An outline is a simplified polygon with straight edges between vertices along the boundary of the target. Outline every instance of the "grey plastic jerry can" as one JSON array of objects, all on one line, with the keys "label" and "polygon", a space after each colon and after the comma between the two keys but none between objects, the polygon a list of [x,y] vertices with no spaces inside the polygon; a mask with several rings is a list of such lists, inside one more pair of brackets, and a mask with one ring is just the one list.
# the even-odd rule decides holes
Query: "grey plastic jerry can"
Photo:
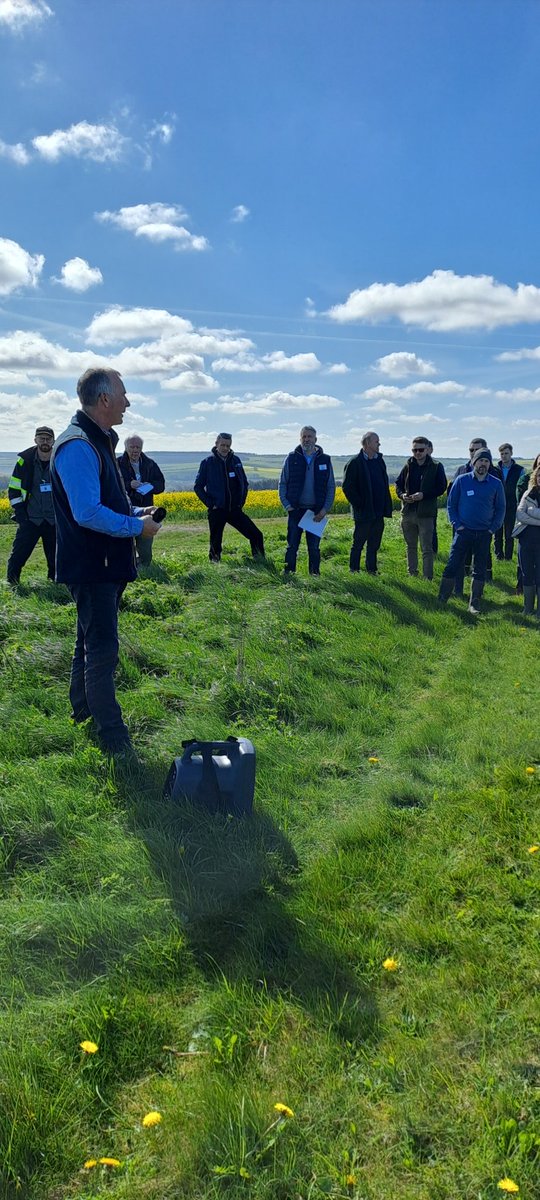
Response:
[{"label": "grey plastic jerry can", "polygon": [[223,741],[205,741],[191,740],[183,742],[184,754],[173,761],[164,788],[164,798],[176,800],[184,797],[212,813],[228,813],[238,816],[252,813],[255,783],[255,752],[252,742],[245,738],[230,737]]}]

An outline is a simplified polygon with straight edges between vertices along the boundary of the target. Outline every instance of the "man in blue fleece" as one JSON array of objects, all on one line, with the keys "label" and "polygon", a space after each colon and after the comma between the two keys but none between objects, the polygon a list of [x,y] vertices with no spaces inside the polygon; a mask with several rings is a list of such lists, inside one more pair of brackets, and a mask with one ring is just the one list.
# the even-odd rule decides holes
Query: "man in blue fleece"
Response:
[{"label": "man in blue fleece", "polygon": [[448,516],[454,532],[449,559],[441,580],[439,598],[440,602],[446,602],[454,589],[456,576],[464,561],[468,550],[472,550],[473,568],[469,611],[475,615],[480,613],[480,601],[484,588],[491,537],[503,524],[506,505],[502,482],[489,473],[492,460],[491,452],[486,448],[480,448],[473,454],[471,471],[455,478],[448,499]]}]

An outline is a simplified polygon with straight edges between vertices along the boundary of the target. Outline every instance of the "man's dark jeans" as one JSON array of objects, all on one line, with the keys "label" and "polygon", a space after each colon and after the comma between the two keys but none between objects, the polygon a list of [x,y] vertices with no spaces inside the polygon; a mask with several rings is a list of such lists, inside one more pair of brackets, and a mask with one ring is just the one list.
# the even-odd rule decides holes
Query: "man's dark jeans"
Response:
[{"label": "man's dark jeans", "polygon": [[351,571],[359,571],[362,551],[366,544],[365,568],[368,573],[377,573],[377,554],[381,544],[384,528],[384,516],[378,517],[368,520],[360,519],[353,511],[354,521],[354,533],[349,565]]},{"label": "man's dark jeans", "polygon": [[456,579],[462,571],[468,551],[471,550],[473,567],[473,579],[481,582],[485,582],[488,563],[491,535],[490,530],[478,530],[463,529],[455,530],[451,546],[449,559],[442,578]]},{"label": "man's dark jeans", "polygon": [[129,733],[123,721],[121,710],[115,695],[114,673],[118,662],[118,607],[126,583],[70,584],[70,590],[77,607],[78,620],[76,642],[72,665],[69,695],[75,721],[82,721],[91,716],[94,720],[97,735],[103,750],[115,752],[130,745]]},{"label": "man's dark jeans", "polygon": [[210,533],[210,549],[209,553],[210,561],[219,561],[222,551],[222,538],[225,525],[229,524],[249,540],[253,557],[264,556],[264,542],[262,533],[250,518],[239,508],[228,509],[215,508],[208,510],[208,517]]},{"label": "man's dark jeans", "polygon": [[[296,570],[297,553],[304,530],[299,527],[299,522],[308,510],[304,508],[296,508],[288,513],[287,542],[287,548],[285,558],[285,567],[287,571],[292,572]],[[306,539],[308,554],[309,574],[320,574],[320,537],[306,531]]]},{"label": "man's dark jeans", "polygon": [[20,573],[33,551],[37,543],[41,538],[47,563],[48,573],[48,578],[54,581],[55,573],[56,527],[44,521],[37,525],[25,516],[18,524],[12,549],[7,566],[7,580],[12,583],[17,583],[20,577]]},{"label": "man's dark jeans", "polygon": [[494,538],[495,550],[495,554],[498,559],[504,559],[509,561],[513,558],[514,540],[511,535],[515,522],[517,505],[511,507],[507,504],[503,526],[496,532]]}]

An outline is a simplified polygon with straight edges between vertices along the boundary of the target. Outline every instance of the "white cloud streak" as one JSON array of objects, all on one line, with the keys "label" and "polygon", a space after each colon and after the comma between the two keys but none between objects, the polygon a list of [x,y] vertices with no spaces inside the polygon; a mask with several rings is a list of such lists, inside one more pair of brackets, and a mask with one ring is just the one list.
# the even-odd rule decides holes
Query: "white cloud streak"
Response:
[{"label": "white cloud streak", "polygon": [[440,397],[462,395],[470,390],[463,385],[451,380],[435,383],[422,381],[402,387],[381,384],[366,390],[361,395],[362,399],[373,400],[386,399],[394,402],[418,398],[427,396],[432,397]]},{"label": "white cloud streak", "polygon": [[143,237],[155,243],[172,241],[176,250],[181,251],[185,250],[202,251],[209,249],[209,243],[206,237],[193,235],[181,222],[187,218],[187,214],[181,206],[154,203],[124,207],[115,212],[106,210],[95,214],[95,218],[102,223],[109,223],[138,237]]},{"label": "white cloud streak", "polygon": [[515,289],[499,282],[492,276],[458,276],[453,271],[435,270],[429,277],[403,285],[375,283],[366,288],[353,291],[344,303],[332,307],[326,315],[338,323],[359,322],[378,323],[393,319],[405,324],[443,332],[471,329],[492,329],[524,323],[535,323],[540,320],[540,288],[519,283]]},{"label": "white cloud streak", "polygon": [[212,364],[213,370],[238,373],[281,372],[304,373],[315,372],[321,370],[321,363],[313,352],[287,356],[283,351],[278,350],[259,357],[252,355],[245,354],[234,357],[217,359]]}]

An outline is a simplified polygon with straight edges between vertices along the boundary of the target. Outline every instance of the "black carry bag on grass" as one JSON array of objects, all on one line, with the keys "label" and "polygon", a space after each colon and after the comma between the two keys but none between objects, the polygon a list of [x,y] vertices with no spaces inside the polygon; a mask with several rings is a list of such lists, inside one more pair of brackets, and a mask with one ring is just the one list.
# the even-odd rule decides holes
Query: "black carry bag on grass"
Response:
[{"label": "black carry bag on grass", "polygon": [[212,814],[221,813],[239,816],[246,815],[252,812],[255,783],[255,751],[251,742],[245,738],[228,737],[225,741],[199,741],[195,739],[182,742],[185,754],[173,761],[164,787],[163,798],[176,800],[184,798],[207,809]]}]

